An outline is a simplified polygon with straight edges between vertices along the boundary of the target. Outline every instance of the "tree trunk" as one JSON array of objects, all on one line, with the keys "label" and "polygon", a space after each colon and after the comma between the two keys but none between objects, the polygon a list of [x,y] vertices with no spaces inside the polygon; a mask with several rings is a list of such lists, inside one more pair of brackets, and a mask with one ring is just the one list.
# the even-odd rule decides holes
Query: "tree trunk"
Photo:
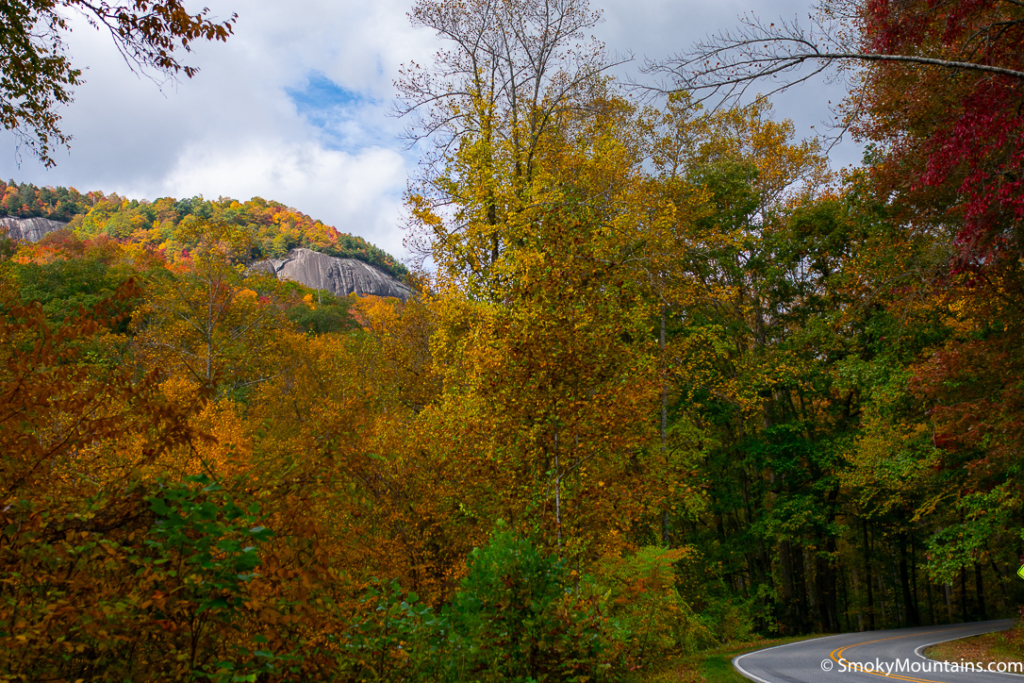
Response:
[{"label": "tree trunk", "polygon": [[866,519],[862,521],[863,554],[865,566],[867,601],[868,630],[876,630],[875,611],[873,589],[873,581],[868,530]]},{"label": "tree trunk", "polygon": [[[660,440],[662,456],[667,462],[668,453],[667,434],[668,386],[665,354],[666,344],[666,305],[661,305],[659,345],[662,365],[661,390],[660,431]],[[671,548],[670,523],[670,509],[667,505],[661,516],[661,533],[663,545],[667,548]]]},{"label": "tree trunk", "polygon": [[975,563],[974,568],[976,591],[980,616],[981,621],[987,620],[987,612],[986,603],[984,595],[982,568],[980,563]]},{"label": "tree trunk", "polygon": [[880,611],[879,609],[879,620],[881,627],[886,625],[891,622],[888,618],[887,588],[885,584],[884,569],[877,574],[879,602]]},{"label": "tree trunk", "polygon": [[960,572],[960,613],[961,621],[968,621],[967,605],[966,600],[967,596],[966,581],[966,572],[964,567],[961,567]]},{"label": "tree trunk", "polygon": [[919,598],[917,565],[916,558],[916,542],[915,537],[912,533],[910,536],[910,564],[911,586],[911,594],[915,610],[919,620],[921,619],[921,610]]},{"label": "tree trunk", "polygon": [[845,569],[841,565],[836,568],[837,575],[838,611],[838,617],[839,627],[841,632],[847,632],[851,631],[849,582],[847,581]]},{"label": "tree trunk", "polygon": [[826,539],[825,552],[818,555],[815,560],[815,579],[818,605],[818,614],[819,628],[822,632],[836,633],[840,631],[838,620],[836,569],[833,560],[836,549],[836,540],[830,536]]},{"label": "tree trunk", "polygon": [[937,624],[934,605],[932,585],[930,581],[926,581],[926,595],[929,617],[929,623],[933,626]]},{"label": "tree trunk", "polygon": [[806,567],[805,548],[800,544],[794,544],[793,549],[794,583],[794,591],[796,598],[797,617],[796,622],[798,632],[804,633],[808,631],[810,618],[808,606],[808,594],[806,576]]},{"label": "tree trunk", "polygon": [[917,609],[911,591],[908,568],[907,538],[905,533],[901,533],[898,538],[899,550],[899,564],[900,584],[903,602],[904,613],[907,625],[911,627],[915,627],[920,626],[920,620]]},{"label": "tree trunk", "polygon": [[779,553],[783,611],[782,620],[786,635],[792,635],[796,632],[796,628],[794,575],[792,544],[785,540],[779,542]]},{"label": "tree trunk", "polygon": [[858,575],[855,563],[851,568],[851,577],[855,603],[857,606],[857,632],[864,631],[864,607],[861,599]]}]

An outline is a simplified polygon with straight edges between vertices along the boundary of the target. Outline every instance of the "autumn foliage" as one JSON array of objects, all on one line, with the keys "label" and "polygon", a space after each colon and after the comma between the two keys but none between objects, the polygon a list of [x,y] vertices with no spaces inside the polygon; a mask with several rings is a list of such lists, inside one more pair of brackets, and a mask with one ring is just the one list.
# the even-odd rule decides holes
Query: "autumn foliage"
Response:
[{"label": "autumn foliage", "polygon": [[180,223],[198,220],[228,223],[250,231],[248,256],[252,258],[280,258],[296,247],[305,247],[342,258],[352,258],[364,261],[396,277],[403,277],[408,271],[395,258],[358,236],[346,233],[282,204],[257,197],[243,203],[226,197],[213,201],[197,197],[179,199],[160,198],[152,202],[125,199],[115,194],[106,195],[101,192],[80,193],[73,188],[42,188],[10,180],[5,186],[0,197],[0,215],[20,218],[41,217],[69,223],[69,229],[81,237],[105,236],[161,252],[170,261],[186,258],[193,244]]},{"label": "autumn foliage", "polygon": [[[913,203],[915,219],[954,223],[960,266],[969,268],[983,260],[1002,257],[1004,252],[1020,253],[1020,225],[1024,217],[1024,181],[1019,172],[1024,163],[1024,122],[1019,111],[1024,80],[1005,75],[954,69],[921,69],[888,64],[868,73],[868,101],[872,115],[863,122],[864,134],[892,148],[885,169],[905,176],[900,192]],[[863,11],[863,34],[868,49],[891,54],[920,54],[1018,70],[1024,67],[1018,47],[1024,35],[1024,14],[1018,4],[999,0],[892,2],[878,0],[867,3]]]},{"label": "autumn foliage", "polygon": [[[960,621],[1009,613],[1024,596],[1010,579],[1021,543],[1020,443],[1024,439],[1016,114],[1002,101],[1018,86],[881,65],[861,85],[870,107],[858,125],[876,139],[864,169],[830,172],[818,143],[794,141],[792,124],[773,120],[767,101],[707,113],[683,93],[659,107],[635,105],[601,70],[599,45],[498,93],[471,68],[473,51],[487,41],[546,26],[556,54],[597,19],[582,7],[559,5],[567,21],[547,25],[534,2],[510,3],[509,24],[476,21],[490,16],[452,14],[457,8],[423,0],[413,17],[420,24],[466,39],[440,58],[441,71],[408,69],[402,87],[411,111],[443,78],[463,79],[422,119],[446,126],[443,139],[407,193],[412,238],[432,259],[432,269],[414,274],[415,295],[407,302],[375,297],[338,299],[247,271],[250,261],[300,244],[329,251],[361,248],[334,231],[274,202],[127,200],[7,185],[3,206],[9,213],[73,215],[68,230],[14,246],[0,263],[0,680],[400,681],[638,681],[671,657],[759,633],[793,634]],[[1016,11],[996,3],[868,3],[866,39],[949,49]],[[961,133],[984,110],[994,128],[972,138]],[[526,40],[507,56],[524,69],[537,44]],[[897,122],[897,92],[919,103]],[[490,4],[467,4],[458,12],[495,12]]]}]

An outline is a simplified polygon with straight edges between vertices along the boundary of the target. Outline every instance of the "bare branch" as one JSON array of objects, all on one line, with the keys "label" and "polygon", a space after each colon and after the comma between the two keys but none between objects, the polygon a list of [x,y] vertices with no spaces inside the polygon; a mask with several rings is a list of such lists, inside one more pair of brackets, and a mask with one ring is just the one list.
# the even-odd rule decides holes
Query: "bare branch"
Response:
[{"label": "bare branch", "polygon": [[[720,33],[696,44],[691,51],[657,62],[647,62],[644,71],[670,80],[651,89],[662,92],[685,90],[700,94],[699,101],[720,97],[723,102],[736,101],[752,83],[768,80],[772,85],[771,93],[783,91],[819,74],[833,66],[872,63],[899,63],[1004,76],[1024,80],[1024,71],[966,59],[949,59],[921,54],[887,54],[865,51],[849,29],[850,16],[829,16],[819,7],[818,14],[812,17],[812,27],[806,31],[795,19],[767,23],[754,15],[744,15],[737,29]],[[815,65],[809,75],[801,67],[809,63]]]}]

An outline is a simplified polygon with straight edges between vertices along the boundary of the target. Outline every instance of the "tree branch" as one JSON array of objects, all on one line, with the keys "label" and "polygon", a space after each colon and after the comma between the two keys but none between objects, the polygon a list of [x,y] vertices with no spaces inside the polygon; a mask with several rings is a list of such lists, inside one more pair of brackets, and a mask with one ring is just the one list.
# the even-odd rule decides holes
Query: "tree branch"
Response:
[{"label": "tree branch", "polygon": [[[865,51],[851,35],[850,29],[833,19],[827,24],[819,17],[815,17],[813,27],[807,32],[794,20],[767,23],[756,17],[744,16],[739,28],[732,32],[723,32],[696,44],[691,51],[659,62],[648,62],[643,70],[650,74],[663,74],[671,78],[671,85],[640,86],[661,93],[683,90],[708,93],[699,102],[720,94],[723,102],[739,99],[752,83],[768,79],[774,82],[771,94],[782,91],[807,80],[835,64],[854,63],[901,63],[1004,76],[1024,81],[1024,71],[968,59],[950,59],[914,54],[888,54]],[[795,72],[809,61],[817,64],[810,74]]]}]

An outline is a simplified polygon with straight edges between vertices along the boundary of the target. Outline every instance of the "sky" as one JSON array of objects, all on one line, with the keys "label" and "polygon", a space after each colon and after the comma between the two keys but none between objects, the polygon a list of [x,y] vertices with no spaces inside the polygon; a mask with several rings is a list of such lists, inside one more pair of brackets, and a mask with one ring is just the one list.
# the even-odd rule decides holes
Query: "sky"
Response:
[{"label": "sky", "polygon": [[[393,82],[402,63],[428,64],[441,43],[429,29],[411,28],[407,15],[413,0],[210,0],[200,4],[185,2],[193,11],[207,5],[216,19],[238,14],[233,36],[225,43],[200,44],[182,61],[201,70],[194,78],[162,83],[130,71],[108,37],[74,18],[69,53],[75,66],[86,69],[73,104],[61,110],[63,131],[72,136],[71,149],[55,153],[56,168],[46,169],[23,150],[19,162],[14,135],[0,130],[0,177],[43,186],[66,186],[150,200],[165,196],[275,200],[368,241],[403,260],[410,256],[404,245],[402,194],[421,154],[401,137],[405,123],[387,115],[395,94]],[[658,59],[686,49],[707,35],[735,26],[740,15],[753,11],[766,18],[807,19],[813,0],[591,0],[591,7],[603,11],[603,22],[592,31],[612,56],[632,54],[635,61],[617,68],[617,78],[638,77],[643,58]],[[819,82],[799,87],[775,99],[775,118],[793,119],[799,137],[813,137],[831,117],[829,103],[843,98],[842,85]],[[855,144],[843,143],[831,152],[834,167],[855,163],[861,155]]]}]

